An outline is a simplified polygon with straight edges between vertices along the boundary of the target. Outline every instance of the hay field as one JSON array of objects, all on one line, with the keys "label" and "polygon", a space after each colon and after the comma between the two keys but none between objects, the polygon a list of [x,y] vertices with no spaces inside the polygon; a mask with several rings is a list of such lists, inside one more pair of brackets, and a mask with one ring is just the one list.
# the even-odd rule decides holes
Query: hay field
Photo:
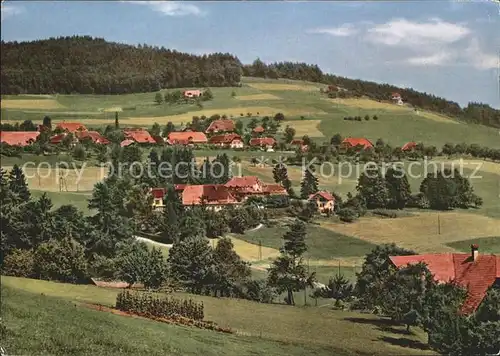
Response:
[{"label": "hay field", "polygon": [[14,100],[10,99],[2,99],[1,102],[1,109],[43,109],[47,110],[64,108],[64,106],[60,104],[57,100],[51,99],[18,99]]},{"label": "hay field", "polygon": [[[28,185],[30,189],[41,191],[55,192],[59,192],[60,182],[59,173],[64,177],[63,192],[92,191],[96,183],[104,179],[108,171],[108,167],[90,167],[63,169],[58,169],[54,167],[38,167],[36,168],[27,166],[29,167],[22,167],[27,180]],[[3,167],[3,168],[11,171],[12,167]]]},{"label": "hay field", "polygon": [[103,112],[121,112],[124,110],[120,107],[112,107],[104,109],[103,108]]},{"label": "hay field", "polygon": [[263,100],[280,100],[281,98],[277,96],[267,93],[263,93],[261,94],[255,94],[240,96],[235,97],[236,99],[244,101]]},{"label": "hay field", "polygon": [[259,83],[248,83],[247,85],[255,89],[266,91],[284,91],[288,90],[297,91],[319,91],[319,87],[311,84],[303,83],[299,84],[283,83],[269,83],[261,82]]},{"label": "hay field", "polygon": [[450,118],[445,116],[430,112],[426,111],[423,111],[419,110],[417,114],[417,112],[413,112],[414,114],[434,121],[447,123],[456,124],[460,124],[460,122],[453,120]]},{"label": "hay field", "polygon": [[326,100],[335,104],[338,104],[353,107],[372,110],[373,109],[383,110],[402,111],[410,111],[407,107],[403,106],[399,106],[395,104],[383,102],[380,102],[373,100],[365,98],[357,98],[341,99],[337,98],[335,99],[325,98],[322,100]]},{"label": "hay field", "polygon": [[[392,219],[372,218],[362,218],[354,224],[321,223],[322,227],[338,233],[356,237],[377,244],[389,243],[394,242],[399,246],[415,250],[420,253],[445,252],[457,252],[445,244],[470,238],[500,236],[500,220],[474,214],[462,212],[425,212],[415,216]],[[438,214],[442,233],[438,234]]]},{"label": "hay field", "polygon": [[324,134],[319,130],[319,126],[322,120],[295,120],[286,122],[286,125],[282,125],[282,131],[288,125],[296,130],[296,136],[299,137],[306,135],[310,137],[324,137]]},{"label": "hay field", "polygon": [[230,235],[230,238],[234,246],[235,252],[244,260],[250,262],[255,262],[261,260],[266,260],[273,259],[279,256],[280,254],[279,250],[272,248],[264,246],[260,247],[262,253],[262,257],[263,258],[259,259],[259,246],[234,237]]}]

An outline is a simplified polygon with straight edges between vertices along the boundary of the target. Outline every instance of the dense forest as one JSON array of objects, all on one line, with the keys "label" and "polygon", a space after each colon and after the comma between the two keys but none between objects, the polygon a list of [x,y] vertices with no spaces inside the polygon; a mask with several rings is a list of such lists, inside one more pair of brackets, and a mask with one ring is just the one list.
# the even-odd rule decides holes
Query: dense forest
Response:
[{"label": "dense forest", "polygon": [[500,127],[500,111],[493,108],[486,104],[478,103],[469,103],[467,107],[461,108],[458,103],[426,93],[419,92],[410,88],[403,89],[392,85],[347,78],[323,73],[317,65],[311,65],[304,63],[281,62],[277,63],[266,64],[257,59],[250,65],[243,65],[243,75],[246,76],[276,79],[280,78],[311,81],[336,86],[347,90],[347,95],[353,97],[367,96],[375,100],[388,100],[393,92],[398,92],[402,97],[403,101],[412,105],[417,108],[424,109],[456,117],[465,121],[475,123],[496,127]]},{"label": "dense forest", "polygon": [[86,36],[73,36],[26,42],[1,42],[1,94],[46,94],[51,93],[114,94],[157,91],[162,88],[187,87],[207,87],[234,86],[239,84],[241,75],[241,63],[234,55],[220,53],[198,56],[146,45],[134,46],[108,42],[103,39]]}]

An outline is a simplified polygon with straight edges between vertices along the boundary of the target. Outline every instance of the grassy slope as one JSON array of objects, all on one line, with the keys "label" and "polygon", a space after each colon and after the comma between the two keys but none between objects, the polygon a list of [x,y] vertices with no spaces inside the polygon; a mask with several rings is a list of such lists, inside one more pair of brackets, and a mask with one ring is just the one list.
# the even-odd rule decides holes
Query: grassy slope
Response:
[{"label": "grassy slope", "polygon": [[449,246],[466,253],[470,252],[470,248],[471,244],[478,244],[480,247],[480,252],[488,254],[500,254],[500,236],[496,237],[477,238],[461,241],[454,242],[447,244]]},{"label": "grassy slope", "polygon": [[[422,354],[426,337],[418,330],[415,335],[404,335],[401,328],[371,315],[348,312],[331,311],[326,308],[304,308],[262,304],[241,300],[214,298],[202,296],[190,296],[204,302],[206,319],[254,337],[231,336],[190,329],[169,326],[152,322],[105,314],[97,311],[89,311],[48,298],[57,297],[70,301],[97,303],[113,306],[118,291],[88,286],[77,286],[33,280],[3,277],[2,288],[8,288],[2,299],[7,307],[4,315],[8,328],[17,332],[4,347],[13,347],[17,354],[27,350],[31,338],[41,351],[53,345],[57,348],[59,354],[68,354],[72,349],[86,345],[87,350],[106,353],[128,352],[135,353],[156,352],[163,354],[227,354],[258,355],[262,354],[279,355],[285,354],[298,355],[350,355]],[[400,344],[413,345],[401,348]],[[182,298],[188,295],[180,294]]]}]

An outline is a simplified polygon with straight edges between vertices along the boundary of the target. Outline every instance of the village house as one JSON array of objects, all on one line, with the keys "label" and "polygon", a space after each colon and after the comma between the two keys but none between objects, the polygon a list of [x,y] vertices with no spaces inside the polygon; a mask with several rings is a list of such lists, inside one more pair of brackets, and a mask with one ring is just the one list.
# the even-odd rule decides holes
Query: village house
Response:
[{"label": "village house", "polygon": [[391,262],[398,268],[402,268],[408,265],[417,264],[422,262],[426,264],[428,269],[432,273],[435,280],[439,283],[445,283],[453,281],[468,290],[468,294],[464,303],[461,307],[461,313],[467,315],[473,313],[479,306],[483,300],[488,290],[492,285],[496,284],[500,285],[500,256],[479,254],[479,245],[471,245],[471,254],[455,253],[442,253],[402,256],[394,256],[390,257]]},{"label": "village house", "polygon": [[264,138],[254,138],[250,139],[249,144],[252,147],[259,147],[266,150],[272,150],[276,143],[275,139],[271,137],[266,137]]},{"label": "village house", "polygon": [[309,148],[307,144],[306,146],[303,139],[293,139],[290,143],[291,146],[295,146],[299,147],[302,152],[306,152]]},{"label": "village house", "polygon": [[0,141],[11,146],[19,146],[24,147],[30,145],[35,142],[40,134],[40,132],[36,131],[0,131]]},{"label": "village house", "polygon": [[210,184],[206,185],[187,185],[182,193],[182,202],[184,206],[188,206],[204,204],[208,207],[216,211],[221,210],[224,206],[241,204],[241,201],[238,201],[224,185],[214,184]]},{"label": "village house", "polygon": [[131,139],[126,139],[122,141],[121,140],[120,145],[121,147],[125,147],[129,146],[136,143],[135,142],[135,141]]},{"label": "village house", "polygon": [[254,176],[243,176],[241,177],[234,177],[229,181],[225,185],[236,198],[240,200],[244,200],[248,197],[258,195],[264,196],[269,195],[288,195],[285,189],[279,184],[264,184],[258,177]]},{"label": "village house", "polygon": [[401,150],[404,151],[411,151],[415,149],[417,145],[417,143],[413,142],[409,142],[407,143],[401,147]]},{"label": "village house", "polygon": [[367,139],[365,138],[346,138],[341,142],[340,147],[340,148],[345,150],[351,148],[353,148],[359,146],[363,148],[364,149],[373,148],[373,144]]},{"label": "village house", "polygon": [[259,126],[255,127],[252,131],[255,135],[259,135],[265,132],[265,130],[262,126]]},{"label": "village house", "polygon": [[76,122],[63,122],[57,124],[54,130],[61,130],[65,132],[76,133],[74,132],[81,131],[87,131],[87,129],[83,124]]},{"label": "village house", "polygon": [[319,213],[333,213],[335,204],[335,200],[334,196],[330,193],[326,191],[320,191],[316,193],[309,196],[308,201],[312,201],[316,202],[317,208]]},{"label": "village house", "polygon": [[187,131],[185,132],[171,132],[168,136],[166,142],[171,145],[178,144],[182,145],[201,144],[206,144],[208,141],[206,135],[202,132]]},{"label": "village house", "polygon": [[244,147],[244,143],[240,135],[232,133],[233,134],[227,134],[212,136],[209,141],[210,144],[213,145],[220,147],[226,148],[239,149]]},{"label": "village house", "polygon": [[[164,198],[166,194],[167,190],[164,188],[150,188],[150,192],[153,197],[153,207],[155,210],[159,210],[163,209],[164,205]],[[178,194],[182,194],[182,193],[187,185],[183,184],[176,184],[175,186],[174,184],[174,189]]]},{"label": "village house", "polygon": [[139,144],[155,144],[156,142],[150,134],[149,132],[141,128],[136,129],[132,129],[128,128],[123,130],[125,140],[131,140]]},{"label": "village house", "polygon": [[[90,140],[96,144],[102,144],[106,145],[112,143],[108,139],[96,131],[76,131],[70,134],[74,135],[73,136],[71,144],[73,146],[77,143],[86,140]],[[61,144],[70,132],[66,132],[52,136],[49,141],[52,144]]]},{"label": "village house", "polygon": [[404,103],[400,94],[396,92],[394,93],[392,93],[391,98],[392,101],[398,105],[403,105]]},{"label": "village house", "polygon": [[234,132],[235,128],[235,123],[231,120],[225,119],[221,119],[219,120],[215,120],[211,122],[209,126],[206,130],[205,132],[211,134],[223,132]]},{"label": "village house", "polygon": [[183,96],[186,98],[191,98],[200,97],[202,95],[202,91],[200,90],[187,90],[183,92]]}]

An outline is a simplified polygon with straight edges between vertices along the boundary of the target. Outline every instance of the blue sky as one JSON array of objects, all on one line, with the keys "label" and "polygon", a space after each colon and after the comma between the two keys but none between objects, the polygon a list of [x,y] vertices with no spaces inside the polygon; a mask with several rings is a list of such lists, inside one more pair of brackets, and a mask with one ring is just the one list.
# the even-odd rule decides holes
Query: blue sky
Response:
[{"label": "blue sky", "polygon": [[94,1],[27,2],[6,0],[2,5],[1,38],[6,41],[15,40],[20,41],[77,34],[102,37],[108,40],[132,44],[145,43],[195,53],[219,51],[234,53],[244,63],[249,63],[258,57],[264,61],[303,61],[319,65],[324,71],[344,76],[394,84],[432,93],[465,104],[469,101],[482,101],[500,109],[498,58],[500,51],[500,5],[492,1],[476,2],[427,1],[403,2],[310,2],[273,1],[269,2],[237,1],[233,2],[115,1],[100,2]]}]

